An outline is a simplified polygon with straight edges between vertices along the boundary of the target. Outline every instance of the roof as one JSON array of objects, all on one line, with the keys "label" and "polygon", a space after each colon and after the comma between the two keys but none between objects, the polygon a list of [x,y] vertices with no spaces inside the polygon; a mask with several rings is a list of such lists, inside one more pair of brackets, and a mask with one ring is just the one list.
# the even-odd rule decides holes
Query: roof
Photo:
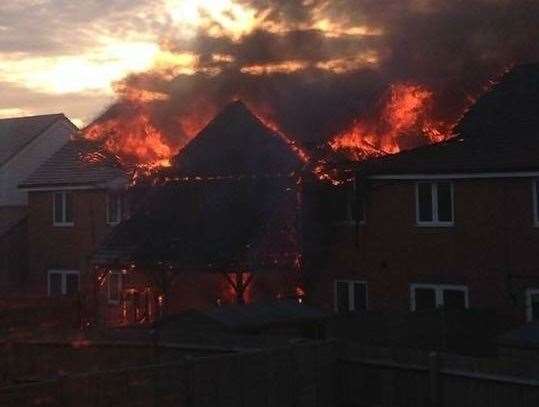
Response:
[{"label": "roof", "polygon": [[56,122],[61,119],[65,119],[64,114],[50,114],[45,115],[15,118],[0,119],[0,167],[4,164]]},{"label": "roof", "polygon": [[78,138],[68,142],[59,150],[54,154],[22,183],[20,187],[27,188],[50,187],[79,186],[94,185],[108,182],[120,177],[126,177],[128,174],[116,157],[104,150],[99,142],[87,140],[82,138]]},{"label": "roof", "polygon": [[27,215],[27,207],[11,206],[6,207],[0,207],[0,237],[6,234],[16,226],[26,219]]},{"label": "roof", "polygon": [[467,112],[456,128],[457,135],[446,141],[367,161],[359,165],[360,172],[365,175],[439,174],[497,173],[539,171],[539,65],[526,65],[517,67],[508,73]]},{"label": "roof", "polygon": [[288,174],[300,168],[302,164],[299,158],[290,146],[290,142],[264,125],[240,100],[230,104],[207,125],[178,155],[174,161],[175,168],[183,175],[190,176],[224,176],[248,174]]}]

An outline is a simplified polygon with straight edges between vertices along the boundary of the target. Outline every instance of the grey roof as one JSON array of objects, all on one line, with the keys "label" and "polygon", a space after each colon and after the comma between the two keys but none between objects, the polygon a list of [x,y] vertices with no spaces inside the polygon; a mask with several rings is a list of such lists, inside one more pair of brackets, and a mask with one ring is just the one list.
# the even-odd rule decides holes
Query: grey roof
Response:
[{"label": "grey roof", "polygon": [[27,145],[51,126],[58,120],[66,118],[63,114],[50,114],[46,115],[36,116],[16,118],[0,119],[0,166],[8,161]]},{"label": "grey roof", "polygon": [[109,153],[104,150],[99,142],[79,138],[70,141],[58,151],[43,164],[20,185],[20,187],[33,188],[47,186],[79,186],[92,185],[104,183],[120,177],[128,177],[128,171],[123,167],[118,158]]}]

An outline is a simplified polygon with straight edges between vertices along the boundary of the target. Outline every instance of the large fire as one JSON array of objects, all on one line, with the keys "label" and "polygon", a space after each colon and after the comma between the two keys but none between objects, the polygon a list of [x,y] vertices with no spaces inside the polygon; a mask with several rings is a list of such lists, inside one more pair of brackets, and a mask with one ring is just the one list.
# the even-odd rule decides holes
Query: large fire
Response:
[{"label": "large fire", "polygon": [[421,86],[403,83],[391,85],[389,92],[384,99],[378,112],[371,117],[356,120],[350,128],[334,137],[330,142],[330,146],[335,150],[348,150],[358,159],[369,153],[378,154],[395,153],[400,151],[399,142],[400,138],[407,134],[414,133],[414,137],[419,132],[433,142],[443,141],[452,127],[445,123],[432,120],[429,113],[433,102],[433,92]]}]

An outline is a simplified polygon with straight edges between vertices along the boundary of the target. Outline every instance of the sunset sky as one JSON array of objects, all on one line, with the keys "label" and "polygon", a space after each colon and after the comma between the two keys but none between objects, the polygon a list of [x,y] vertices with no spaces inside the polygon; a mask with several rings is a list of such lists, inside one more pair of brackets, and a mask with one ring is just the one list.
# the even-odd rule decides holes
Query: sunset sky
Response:
[{"label": "sunset sky", "polygon": [[[282,97],[281,105],[291,112],[295,106],[305,106],[300,97],[308,102],[313,99],[311,92],[335,106],[335,111],[353,114],[360,109],[360,101],[377,91],[370,84],[377,81],[384,86],[397,80],[423,84],[436,95],[451,93],[445,100],[463,98],[469,90],[480,86],[493,74],[510,64],[530,61],[537,52],[537,1],[528,0],[471,0],[467,1],[421,0],[266,0],[13,0],[0,3],[0,117],[63,112],[79,125],[86,124],[116,101],[127,74],[142,75],[136,82],[141,95],[158,100],[163,98],[192,99],[194,90],[209,88],[223,90],[223,83],[215,85],[219,78],[226,78],[226,83],[243,84],[227,91],[229,97],[242,87],[253,90],[249,77],[287,77],[289,93],[283,92],[283,82],[264,83],[258,95],[271,89],[273,98]],[[156,73],[161,85],[148,79],[147,72]],[[197,76],[197,85],[188,79]]]}]

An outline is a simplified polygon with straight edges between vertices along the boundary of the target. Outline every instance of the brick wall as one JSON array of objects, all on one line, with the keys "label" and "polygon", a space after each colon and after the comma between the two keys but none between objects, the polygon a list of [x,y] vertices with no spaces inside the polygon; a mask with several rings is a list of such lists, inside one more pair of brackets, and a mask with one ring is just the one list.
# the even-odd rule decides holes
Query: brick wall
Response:
[{"label": "brick wall", "polygon": [[92,282],[88,280],[87,266],[87,258],[110,231],[111,227],[106,222],[106,192],[99,190],[82,190],[73,192],[74,225],[69,227],[53,226],[53,192],[29,192],[29,199],[28,240],[30,276],[29,285],[31,293],[35,295],[47,295],[47,271],[53,269],[80,271],[82,290]]},{"label": "brick wall", "polygon": [[434,283],[468,285],[470,307],[491,307],[515,321],[522,322],[525,316],[524,290],[527,286],[539,286],[539,231],[533,224],[532,182],[528,179],[482,179],[478,180],[458,180],[454,182],[455,225],[451,227],[416,227],[415,186],[414,181],[371,181],[367,189],[366,224],[360,226],[358,236],[353,225],[339,227],[330,245],[326,269],[313,295],[318,302],[328,307],[333,307],[333,283],[336,278],[362,280],[368,283],[369,308],[376,310],[410,309],[410,283]]}]

